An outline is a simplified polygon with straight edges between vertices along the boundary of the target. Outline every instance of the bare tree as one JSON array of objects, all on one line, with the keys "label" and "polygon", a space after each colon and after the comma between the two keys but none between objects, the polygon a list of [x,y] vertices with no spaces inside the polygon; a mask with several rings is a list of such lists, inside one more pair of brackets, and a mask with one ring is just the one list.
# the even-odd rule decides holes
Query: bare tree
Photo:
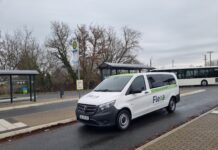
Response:
[{"label": "bare tree", "polygon": [[81,25],[76,29],[75,34],[76,38],[79,42],[80,50],[80,62],[82,69],[82,74],[85,81],[86,86],[89,87],[91,81],[95,81],[97,79],[98,73],[98,66],[104,62],[130,63],[137,63],[136,55],[134,55],[134,51],[138,48],[140,47],[139,44],[140,33],[134,30],[124,27],[122,30],[123,36],[119,38],[113,28],[105,28],[101,26],[89,26],[88,29],[85,25]]},{"label": "bare tree", "polygon": [[[95,25],[91,25],[87,27],[86,25],[79,25],[74,31],[74,37],[79,43],[79,50],[80,58],[79,58],[81,69],[81,75],[85,82],[85,87],[90,87],[90,83],[98,81],[98,66],[104,62],[129,63],[136,63],[137,61],[135,51],[140,47],[139,45],[140,33],[136,31],[126,27],[122,28],[122,36],[118,36],[113,28],[106,28],[102,26]],[[50,53],[52,53],[63,65],[67,70],[70,76],[75,80],[76,78],[76,74],[70,64],[68,57],[68,50],[70,49],[72,40],[71,31],[67,24],[56,22],[52,22],[52,35],[46,42],[46,46],[50,49]]]},{"label": "bare tree", "polygon": [[3,69],[3,57],[2,59],[3,51],[3,38],[2,40],[1,30],[0,33],[0,69]]},{"label": "bare tree", "polygon": [[123,63],[138,63],[136,56],[137,56],[135,51],[140,48],[139,44],[139,40],[141,35],[138,31],[133,30],[127,27],[123,27],[125,28],[122,28],[122,36],[117,38],[116,33],[112,28],[110,28],[106,30],[105,31],[104,41],[102,45],[101,53],[100,53],[102,57],[102,62],[106,62]]},{"label": "bare tree", "polygon": [[69,27],[67,24],[56,22],[52,22],[51,31],[52,29],[52,36],[46,41],[46,45],[47,47],[52,49],[52,54],[62,62],[68,71],[73,80],[76,80],[76,74],[73,69],[68,59],[68,52],[70,45],[72,41],[72,39],[70,36],[71,32]]},{"label": "bare tree", "polygon": [[13,36],[6,33],[3,38],[2,36],[1,45],[0,57],[1,61],[1,68],[4,69],[16,69],[17,66],[19,62],[19,58],[20,44],[21,40],[20,37],[19,32],[14,32]]},{"label": "bare tree", "polygon": [[135,49],[140,48],[139,44],[139,40],[141,35],[139,32],[134,30],[127,27],[125,27],[122,29],[123,35],[122,39],[121,37],[121,43],[120,41],[121,47],[120,45],[121,49],[116,53],[119,54],[115,56],[117,57],[116,59],[117,61],[115,62],[120,63],[131,63],[136,59],[136,55],[133,55],[133,50],[137,50]]},{"label": "bare tree", "polygon": [[40,64],[43,60],[42,59],[43,53],[40,47],[40,46],[36,40],[32,35],[32,31],[31,31],[26,28],[24,28],[23,32],[20,33],[21,42],[20,40],[19,61],[17,67],[19,69],[24,69],[22,70],[30,69],[34,69],[40,71]]},{"label": "bare tree", "polygon": [[30,31],[26,28],[22,29],[24,30],[18,30],[11,34],[6,33],[2,38],[0,44],[0,58],[1,68],[4,69],[35,69],[39,70],[38,61],[39,63],[39,56],[43,53],[40,53],[40,47],[39,45],[33,37],[32,35],[32,31]]}]

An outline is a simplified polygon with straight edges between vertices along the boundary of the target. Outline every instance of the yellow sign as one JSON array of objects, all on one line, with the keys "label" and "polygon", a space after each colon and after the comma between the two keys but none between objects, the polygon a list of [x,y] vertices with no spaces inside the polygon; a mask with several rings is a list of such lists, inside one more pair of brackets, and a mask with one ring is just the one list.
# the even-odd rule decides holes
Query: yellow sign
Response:
[{"label": "yellow sign", "polygon": [[84,89],[83,84],[83,80],[77,80],[76,82],[77,90],[83,90]]},{"label": "yellow sign", "polygon": [[77,49],[77,45],[78,47],[77,42],[78,41],[73,41],[72,45],[73,49]]}]

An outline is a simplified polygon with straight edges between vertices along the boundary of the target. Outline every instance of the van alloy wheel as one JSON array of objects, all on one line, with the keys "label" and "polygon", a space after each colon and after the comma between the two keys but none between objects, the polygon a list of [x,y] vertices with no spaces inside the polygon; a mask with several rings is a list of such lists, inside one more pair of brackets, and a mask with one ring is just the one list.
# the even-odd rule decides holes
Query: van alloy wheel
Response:
[{"label": "van alloy wheel", "polygon": [[130,124],[130,116],[128,111],[124,110],[123,110],[120,112],[119,113],[117,117],[117,126],[120,130],[124,130],[127,129]]},{"label": "van alloy wheel", "polygon": [[176,107],[176,103],[174,99],[175,98],[171,98],[167,108],[167,110],[169,113],[173,113],[175,111]]}]

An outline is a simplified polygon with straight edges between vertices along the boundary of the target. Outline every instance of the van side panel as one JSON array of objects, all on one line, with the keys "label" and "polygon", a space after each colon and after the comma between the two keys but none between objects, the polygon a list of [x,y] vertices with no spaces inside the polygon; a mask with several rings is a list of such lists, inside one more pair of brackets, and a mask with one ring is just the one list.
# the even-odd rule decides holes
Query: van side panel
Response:
[{"label": "van side panel", "polygon": [[[132,118],[133,119],[141,116],[154,111],[167,107],[171,98],[172,97],[176,97],[177,102],[181,101],[180,100],[180,96],[179,92],[178,81],[175,75],[171,73],[152,73],[152,74],[157,75],[170,75],[175,79],[175,83],[170,85],[162,86],[155,88],[150,87],[149,80],[147,76],[151,73],[147,73],[144,75],[146,87],[146,91],[143,91],[143,93],[140,93],[143,98],[144,103],[140,105],[143,105],[143,109],[135,107],[133,106],[137,105],[139,105],[135,103],[140,103],[140,100],[133,96],[137,95],[136,94],[131,96],[125,95],[124,95],[118,99],[120,99],[119,102],[117,102],[116,106],[118,109],[127,108],[130,110],[131,110]],[[129,82],[127,90],[131,84]]]},{"label": "van side panel", "polygon": [[148,94],[146,96],[150,97],[151,101],[152,99],[152,104],[150,108],[146,107],[146,108],[143,113],[144,114],[157,110],[163,108],[167,107],[171,98],[172,97],[176,97],[176,101],[178,102],[180,101],[180,97],[179,90],[178,81],[175,75],[171,73],[172,74],[167,73],[163,73],[157,74],[159,73],[154,73],[154,75],[170,75],[175,79],[175,83],[170,85],[162,86],[156,88],[152,88],[150,84],[149,85],[149,80],[147,76],[146,75],[146,80],[148,83],[147,88],[148,86]]}]

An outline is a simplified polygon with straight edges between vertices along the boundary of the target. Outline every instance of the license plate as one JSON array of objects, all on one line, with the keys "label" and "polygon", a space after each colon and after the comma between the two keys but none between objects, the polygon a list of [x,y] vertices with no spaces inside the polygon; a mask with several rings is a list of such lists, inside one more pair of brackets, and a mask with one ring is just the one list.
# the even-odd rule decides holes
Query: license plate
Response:
[{"label": "license plate", "polygon": [[89,120],[89,116],[81,115],[78,117],[83,120]]}]

